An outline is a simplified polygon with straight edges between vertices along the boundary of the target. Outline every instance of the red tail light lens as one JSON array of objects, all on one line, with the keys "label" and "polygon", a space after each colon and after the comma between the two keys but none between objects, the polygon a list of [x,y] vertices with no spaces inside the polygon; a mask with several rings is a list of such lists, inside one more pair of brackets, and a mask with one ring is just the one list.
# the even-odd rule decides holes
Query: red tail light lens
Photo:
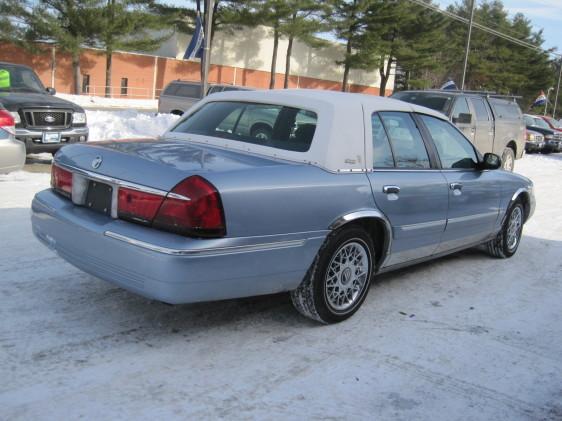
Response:
[{"label": "red tail light lens", "polygon": [[4,110],[0,110],[0,128],[4,129],[13,134],[15,134],[15,121],[12,115],[8,112]]},{"label": "red tail light lens", "polygon": [[223,208],[219,193],[211,183],[199,176],[191,176],[180,183],[168,194],[161,206],[153,223],[153,227],[185,235],[203,237],[219,237],[224,236],[226,232]]},{"label": "red tail light lens", "polygon": [[67,197],[70,198],[72,193],[72,173],[54,164],[53,163],[51,171],[51,185],[54,190]]},{"label": "red tail light lens", "polygon": [[147,225],[151,223],[159,209],[164,199],[163,196],[156,195],[127,188],[121,187],[118,194],[118,214],[119,218],[142,223]]}]

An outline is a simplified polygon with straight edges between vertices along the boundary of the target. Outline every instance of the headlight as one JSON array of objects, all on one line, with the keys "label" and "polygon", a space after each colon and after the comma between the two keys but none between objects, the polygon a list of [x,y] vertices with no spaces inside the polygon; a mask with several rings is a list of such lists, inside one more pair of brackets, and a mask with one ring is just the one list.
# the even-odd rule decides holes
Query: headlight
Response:
[{"label": "headlight", "polygon": [[81,112],[77,112],[73,113],[73,123],[80,124],[85,124],[86,122],[86,114]]},{"label": "headlight", "polygon": [[10,113],[14,119],[15,124],[19,124],[21,123],[21,119],[19,113],[17,112],[10,112]]},{"label": "headlight", "polygon": [[527,140],[530,141],[534,141],[535,139],[535,135],[531,133],[527,133]]}]

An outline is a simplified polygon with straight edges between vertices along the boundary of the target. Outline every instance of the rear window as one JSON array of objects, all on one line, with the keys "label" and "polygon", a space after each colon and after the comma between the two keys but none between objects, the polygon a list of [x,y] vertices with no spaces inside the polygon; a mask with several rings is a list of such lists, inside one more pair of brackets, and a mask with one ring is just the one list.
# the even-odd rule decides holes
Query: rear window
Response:
[{"label": "rear window", "polygon": [[453,101],[453,96],[439,93],[417,92],[399,92],[391,96],[393,98],[418,105],[427,107],[440,112],[446,115],[449,110]]},{"label": "rear window", "polygon": [[489,102],[493,110],[496,119],[517,120],[520,118],[521,114],[520,108],[516,102],[503,100],[494,98],[490,98]]},{"label": "rear window", "polygon": [[173,83],[172,83],[164,90],[163,95],[176,96],[195,98],[201,98],[201,88],[200,84]]},{"label": "rear window", "polygon": [[173,128],[171,132],[188,133],[223,138],[245,143],[260,145],[284,150],[304,152],[309,150],[316,128],[317,114],[308,110],[272,104],[263,104],[243,102],[218,101],[208,103]]}]

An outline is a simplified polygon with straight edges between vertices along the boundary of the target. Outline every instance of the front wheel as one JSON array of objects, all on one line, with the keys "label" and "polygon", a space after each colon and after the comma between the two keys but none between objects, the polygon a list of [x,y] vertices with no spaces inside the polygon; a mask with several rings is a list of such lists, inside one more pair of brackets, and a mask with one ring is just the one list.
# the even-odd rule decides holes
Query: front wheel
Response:
[{"label": "front wheel", "polygon": [[524,210],[521,202],[515,202],[509,210],[501,230],[495,238],[487,243],[488,253],[494,257],[503,258],[508,258],[514,255],[518,248],[521,239],[524,220]]},{"label": "front wheel", "polygon": [[514,150],[509,147],[505,148],[502,154],[502,169],[512,172],[514,168],[515,156]]},{"label": "front wheel", "polygon": [[340,322],[352,316],[359,308],[363,302],[369,289],[374,265],[374,250],[373,241],[365,230],[359,227],[350,227],[341,229],[330,234],[320,250],[300,286],[295,290],[291,292],[292,303],[299,312],[307,317],[326,324]]}]

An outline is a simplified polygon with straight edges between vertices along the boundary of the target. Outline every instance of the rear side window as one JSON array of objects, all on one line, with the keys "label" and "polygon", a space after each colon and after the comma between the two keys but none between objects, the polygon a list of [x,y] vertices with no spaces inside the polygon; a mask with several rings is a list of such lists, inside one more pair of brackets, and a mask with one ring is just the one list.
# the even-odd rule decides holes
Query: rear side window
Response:
[{"label": "rear side window", "polygon": [[201,86],[198,84],[179,84],[178,88],[177,89],[174,94],[176,96],[186,97],[193,98],[200,98],[201,96]]},{"label": "rear side window", "polygon": [[177,90],[179,86],[179,85],[175,83],[170,83],[165,89],[162,95],[174,95]]},{"label": "rear side window", "polygon": [[517,103],[512,101],[508,101],[503,99],[494,98],[490,98],[489,101],[493,109],[494,113],[497,119],[518,120],[521,115],[521,111]]},{"label": "rear side window", "polygon": [[486,106],[483,99],[479,98],[470,98],[470,100],[475,110],[476,115],[476,119],[479,121],[489,121],[490,117]]},{"label": "rear side window", "polygon": [[244,102],[217,101],[206,104],[176,126],[172,131],[224,138],[240,142],[255,144],[284,150],[304,152],[309,150],[315,132],[317,120],[317,114],[308,110],[272,104],[263,104]]},{"label": "rear side window", "polygon": [[412,117],[409,113],[401,112],[381,112],[380,115],[390,141],[397,168],[412,168],[417,169],[430,168],[430,160],[421,135]]},{"label": "rear side window", "polygon": [[394,161],[388,138],[380,118],[377,114],[372,114],[372,131],[373,153],[373,168],[391,168],[395,166]]}]

